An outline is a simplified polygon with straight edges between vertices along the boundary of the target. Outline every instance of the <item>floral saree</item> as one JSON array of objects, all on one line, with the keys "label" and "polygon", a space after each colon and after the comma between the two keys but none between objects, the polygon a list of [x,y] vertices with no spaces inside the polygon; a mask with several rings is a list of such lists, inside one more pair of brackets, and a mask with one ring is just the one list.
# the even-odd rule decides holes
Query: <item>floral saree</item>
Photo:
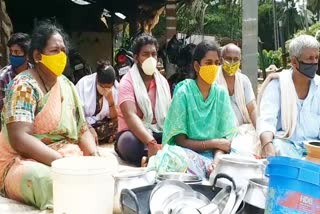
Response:
[{"label": "floral saree", "polygon": [[30,73],[25,72],[20,74],[9,84],[4,108],[2,114],[2,131],[0,134],[0,191],[3,196],[35,206],[42,210],[52,208],[52,182],[50,174],[50,167],[46,165],[30,159],[26,159],[20,155],[12,148],[8,139],[7,124],[14,122],[26,122],[33,123],[33,136],[39,139],[46,145],[64,155],[83,155],[77,143],[80,137],[87,127],[83,112],[82,106],[79,100],[77,93],[73,84],[63,76],[59,77],[56,83],[47,94],[43,94],[37,82]]}]

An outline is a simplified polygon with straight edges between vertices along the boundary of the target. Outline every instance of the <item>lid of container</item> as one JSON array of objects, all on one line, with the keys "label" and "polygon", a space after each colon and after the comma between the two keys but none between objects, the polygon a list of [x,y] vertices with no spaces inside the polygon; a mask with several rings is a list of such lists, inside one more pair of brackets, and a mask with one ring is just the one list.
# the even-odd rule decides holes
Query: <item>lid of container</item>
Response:
[{"label": "lid of container", "polygon": [[259,166],[263,163],[261,161],[254,158],[241,156],[240,155],[228,154],[222,154],[224,155],[219,155],[220,162],[225,162],[234,164],[244,166]]},{"label": "lid of container", "polygon": [[200,182],[201,180],[198,176],[186,173],[176,172],[166,172],[158,174],[157,179],[161,181],[164,180],[177,180],[188,183],[189,182]]},{"label": "lid of container", "polygon": [[115,171],[117,168],[116,158],[114,161],[110,161],[108,158],[89,156],[77,156],[73,157],[67,157],[56,160],[52,162],[52,167],[51,169],[53,173],[71,175],[92,175],[96,174],[109,173]]},{"label": "lid of container", "polygon": [[281,156],[274,156],[268,158],[269,163],[267,166],[266,171],[266,175],[270,176],[275,175],[290,178],[299,180],[318,185],[320,185],[320,165],[315,163],[303,160],[297,159]]},{"label": "lid of container", "polygon": [[130,178],[142,176],[146,174],[147,172],[148,171],[144,168],[135,168],[131,169],[127,169],[121,170],[114,174],[113,177],[118,178],[128,178],[128,179]]}]

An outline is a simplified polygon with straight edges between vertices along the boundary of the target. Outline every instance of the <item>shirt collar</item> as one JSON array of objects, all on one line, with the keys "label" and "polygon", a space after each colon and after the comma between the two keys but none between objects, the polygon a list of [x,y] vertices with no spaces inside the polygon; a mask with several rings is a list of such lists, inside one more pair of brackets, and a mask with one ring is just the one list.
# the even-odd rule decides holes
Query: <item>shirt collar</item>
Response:
[{"label": "shirt collar", "polygon": [[[319,86],[320,84],[320,76],[316,74],[314,78],[312,79],[311,80],[311,85],[314,85]],[[292,74],[293,74],[293,68],[290,69]]]}]

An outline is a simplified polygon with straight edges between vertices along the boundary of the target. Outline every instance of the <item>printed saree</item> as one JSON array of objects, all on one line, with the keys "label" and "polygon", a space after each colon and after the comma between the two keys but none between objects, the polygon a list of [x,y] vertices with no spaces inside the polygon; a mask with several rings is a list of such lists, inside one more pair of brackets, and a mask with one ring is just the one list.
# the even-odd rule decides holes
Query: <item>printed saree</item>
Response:
[{"label": "printed saree", "polygon": [[[176,145],[175,137],[180,134],[184,134],[188,136],[189,139],[200,140],[198,141],[213,139],[226,138],[231,140],[237,134],[236,120],[227,92],[220,86],[216,84],[212,84],[209,95],[205,101],[195,81],[194,80],[189,79],[179,83],[176,87],[172,102],[164,126],[162,145]],[[188,172],[195,174],[201,177],[205,177],[209,166],[213,159],[213,155],[212,151],[206,151],[201,153],[197,153],[189,149],[183,149],[188,157]],[[160,164],[155,168],[166,168],[161,166],[161,162],[157,162]],[[186,155],[181,155],[182,160]],[[171,166],[170,170],[175,170]],[[163,153],[159,153],[159,155],[164,155]],[[180,168],[178,165],[176,168]]]},{"label": "printed saree", "polygon": [[80,137],[87,127],[82,107],[75,89],[72,83],[63,76],[59,77],[57,82],[47,94],[43,94],[38,84],[30,73],[24,72],[17,76],[9,85],[6,97],[6,103],[2,115],[3,128],[0,134],[0,191],[3,196],[35,206],[42,210],[47,209],[52,209],[52,182],[50,174],[50,167],[30,159],[26,159],[18,154],[10,145],[8,138],[7,129],[6,125],[12,122],[29,122],[34,124],[34,136],[51,148],[59,152],[63,155],[83,155],[77,143]]}]

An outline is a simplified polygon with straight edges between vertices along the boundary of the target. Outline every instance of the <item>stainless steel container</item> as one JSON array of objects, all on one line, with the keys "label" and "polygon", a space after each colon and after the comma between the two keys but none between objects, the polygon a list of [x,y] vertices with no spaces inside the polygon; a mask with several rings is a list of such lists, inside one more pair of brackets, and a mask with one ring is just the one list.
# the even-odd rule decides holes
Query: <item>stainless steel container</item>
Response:
[{"label": "stainless steel container", "polygon": [[114,193],[115,191],[114,200],[114,213],[119,213],[121,212],[120,203],[120,196],[122,189],[127,188],[127,189],[131,189],[143,186],[150,185],[155,183],[155,176],[156,172],[154,171],[149,171],[149,173],[146,169],[142,168],[136,168],[134,169],[128,169],[120,171],[117,173],[113,175],[115,181],[114,186]]},{"label": "stainless steel container", "polygon": [[230,176],[235,179],[239,178],[248,180],[252,178],[264,178],[265,168],[263,161],[234,155],[221,155],[219,158],[219,162],[215,170],[214,171],[210,176],[210,183],[213,183],[213,181],[216,175],[220,173],[224,173]]},{"label": "stainless steel container", "polygon": [[159,182],[166,180],[177,180],[185,183],[192,184],[201,184],[202,180],[198,176],[186,173],[176,172],[167,172],[159,174],[158,174],[156,178],[156,181]]},{"label": "stainless steel container", "polygon": [[250,179],[248,189],[244,199],[245,202],[261,209],[265,209],[265,205],[267,196],[268,186],[268,180],[266,179]]}]

